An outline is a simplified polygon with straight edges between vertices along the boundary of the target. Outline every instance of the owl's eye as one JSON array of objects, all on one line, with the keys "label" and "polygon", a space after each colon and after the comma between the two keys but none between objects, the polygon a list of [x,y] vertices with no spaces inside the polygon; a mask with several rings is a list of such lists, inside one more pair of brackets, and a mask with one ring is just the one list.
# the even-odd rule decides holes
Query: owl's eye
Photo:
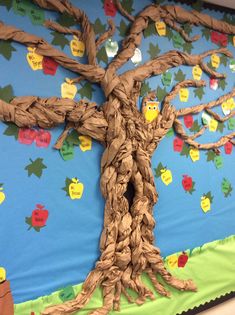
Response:
[{"label": "owl's eye", "polygon": [[148,110],[151,110],[151,106],[148,106]]},{"label": "owl's eye", "polygon": [[156,110],[156,106],[154,106],[153,109]]}]

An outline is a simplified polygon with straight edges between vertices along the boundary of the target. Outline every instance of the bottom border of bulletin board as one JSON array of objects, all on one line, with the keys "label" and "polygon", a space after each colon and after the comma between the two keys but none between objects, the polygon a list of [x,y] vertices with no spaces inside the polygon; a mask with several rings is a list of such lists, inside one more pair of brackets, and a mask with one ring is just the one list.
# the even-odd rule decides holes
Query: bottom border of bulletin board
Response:
[{"label": "bottom border of bulletin board", "polygon": [[[193,279],[198,288],[198,292],[180,292],[166,285],[166,287],[171,293],[171,298],[163,297],[155,293],[156,300],[152,301],[148,300],[141,307],[134,304],[129,304],[126,299],[122,297],[120,312],[110,312],[110,314],[131,315],[176,315],[191,310],[188,314],[195,314],[195,308],[209,308],[211,303],[218,304],[218,298],[222,300],[229,299],[225,297],[232,295],[235,290],[235,234],[222,240],[218,240],[203,245],[192,250],[188,250],[184,253],[177,253],[170,256],[166,257],[165,262],[167,267],[173,275],[182,279]],[[29,301],[15,305],[14,315],[30,315],[32,314],[39,315],[42,310],[51,305],[61,303],[63,298],[69,297],[80,292],[82,284],[81,284],[52,293],[52,295],[41,297],[35,300]],[[73,314],[83,315],[88,314],[93,310],[102,306],[102,300],[101,291],[97,288],[91,300],[84,309]],[[144,274],[143,279],[147,286],[154,290],[148,278]],[[186,262],[185,256],[187,255],[188,259],[184,267],[178,267],[178,260],[181,255],[181,264]],[[181,254],[184,255],[183,260]]]}]

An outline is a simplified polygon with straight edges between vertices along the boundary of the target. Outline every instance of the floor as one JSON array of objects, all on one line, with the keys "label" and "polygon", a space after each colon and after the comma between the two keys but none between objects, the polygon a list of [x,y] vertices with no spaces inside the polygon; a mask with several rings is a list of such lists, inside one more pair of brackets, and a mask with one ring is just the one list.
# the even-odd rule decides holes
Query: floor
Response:
[{"label": "floor", "polygon": [[232,299],[227,301],[217,306],[212,308],[209,310],[199,313],[197,314],[200,315],[235,315],[235,298]]}]

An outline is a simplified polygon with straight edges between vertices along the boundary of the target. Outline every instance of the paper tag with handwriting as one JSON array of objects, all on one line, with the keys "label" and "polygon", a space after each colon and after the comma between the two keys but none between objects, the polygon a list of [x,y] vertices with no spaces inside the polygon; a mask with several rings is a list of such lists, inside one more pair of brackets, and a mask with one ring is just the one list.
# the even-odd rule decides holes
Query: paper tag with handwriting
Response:
[{"label": "paper tag with handwriting", "polygon": [[160,22],[156,22],[155,25],[157,32],[159,36],[166,36],[166,24],[162,21],[158,21]]},{"label": "paper tag with handwriting", "polygon": [[28,47],[27,59],[29,66],[30,64],[31,69],[35,71],[37,70],[41,70],[43,68],[42,66],[43,56],[39,55],[40,54],[35,53],[35,48]]},{"label": "paper tag with handwriting", "polygon": [[83,57],[85,50],[85,46],[84,42],[81,41],[77,38],[79,37],[74,36],[72,40],[70,42],[70,48],[73,56],[78,57]]}]

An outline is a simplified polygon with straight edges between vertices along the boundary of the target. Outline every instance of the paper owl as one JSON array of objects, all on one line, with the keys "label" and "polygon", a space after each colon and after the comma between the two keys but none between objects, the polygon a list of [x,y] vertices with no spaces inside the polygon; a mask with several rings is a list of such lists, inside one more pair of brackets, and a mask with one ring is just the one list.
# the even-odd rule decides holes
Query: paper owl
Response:
[{"label": "paper owl", "polygon": [[159,113],[159,102],[155,101],[147,101],[142,107],[142,112],[144,115],[147,122],[151,122],[157,118]]}]

